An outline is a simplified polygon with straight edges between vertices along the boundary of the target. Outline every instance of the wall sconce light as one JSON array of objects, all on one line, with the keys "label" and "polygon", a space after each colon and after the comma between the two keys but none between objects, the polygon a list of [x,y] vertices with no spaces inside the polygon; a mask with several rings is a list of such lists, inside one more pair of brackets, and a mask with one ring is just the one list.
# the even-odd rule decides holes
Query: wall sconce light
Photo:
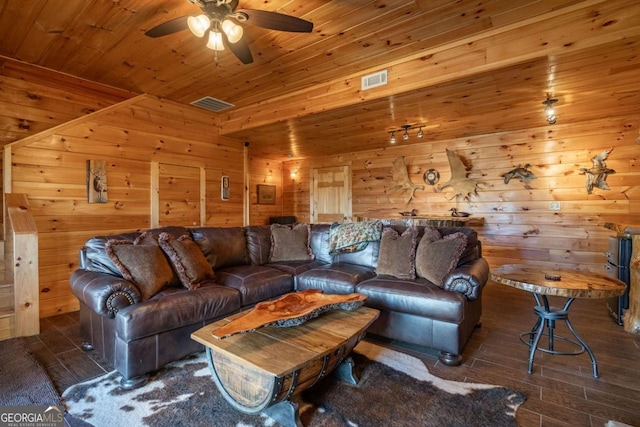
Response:
[{"label": "wall sconce light", "polygon": [[543,101],[543,105],[545,105],[544,109],[544,113],[547,121],[550,124],[555,124],[557,120],[557,118],[553,104],[557,103],[559,99],[551,98],[550,99],[550,95],[547,95],[547,100]]},{"label": "wall sconce light", "polygon": [[400,129],[396,129],[391,131],[388,131],[391,135],[389,140],[390,144],[396,144],[396,139],[395,132],[403,132],[402,137],[405,142],[410,139],[409,130],[418,129],[416,136],[420,139],[424,137],[424,133],[422,129],[425,125],[411,125],[405,124],[400,127]]},{"label": "wall sconce light", "polygon": [[292,170],[290,173],[290,177],[293,179],[295,179],[297,175],[297,170]]}]

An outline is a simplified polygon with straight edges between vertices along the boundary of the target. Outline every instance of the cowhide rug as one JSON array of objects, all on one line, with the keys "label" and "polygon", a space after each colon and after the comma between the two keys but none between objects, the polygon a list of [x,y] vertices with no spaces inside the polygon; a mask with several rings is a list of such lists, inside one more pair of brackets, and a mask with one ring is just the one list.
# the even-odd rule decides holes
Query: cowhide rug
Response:
[{"label": "cowhide rug", "polygon": [[[356,372],[360,380],[355,387],[330,375],[295,398],[299,402],[302,424],[313,427],[356,426],[517,426],[515,415],[517,408],[525,401],[525,395],[519,391],[497,386],[449,381],[433,376],[419,359],[363,341],[356,348],[353,357],[356,363]],[[166,366],[145,387],[125,392],[118,387],[120,375],[114,372],[74,386],[64,392],[63,398],[70,414],[82,426],[82,420],[98,427],[140,426],[147,425],[156,427],[197,426],[278,426],[276,422],[266,416],[244,414],[232,408],[216,389],[203,352]]]}]

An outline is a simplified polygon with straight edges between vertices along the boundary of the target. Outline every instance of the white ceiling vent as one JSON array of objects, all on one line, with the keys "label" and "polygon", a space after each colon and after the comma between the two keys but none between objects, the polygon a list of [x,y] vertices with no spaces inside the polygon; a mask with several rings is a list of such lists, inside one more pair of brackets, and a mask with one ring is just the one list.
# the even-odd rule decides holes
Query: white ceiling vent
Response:
[{"label": "white ceiling vent", "polygon": [[387,69],[371,74],[362,77],[362,90],[365,90],[385,85],[387,84]]},{"label": "white ceiling vent", "polygon": [[206,96],[191,103],[191,105],[197,106],[202,108],[216,112],[219,112],[229,108],[234,107],[234,105],[218,99],[208,96]]}]

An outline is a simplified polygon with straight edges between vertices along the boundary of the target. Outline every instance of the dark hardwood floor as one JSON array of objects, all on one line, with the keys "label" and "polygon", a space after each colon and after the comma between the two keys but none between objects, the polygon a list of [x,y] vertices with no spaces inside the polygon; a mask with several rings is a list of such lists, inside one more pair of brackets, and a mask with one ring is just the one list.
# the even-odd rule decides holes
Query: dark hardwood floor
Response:
[{"label": "dark hardwood floor", "polygon": [[[374,340],[421,358],[433,374],[451,380],[496,384],[517,389],[527,394],[527,400],[517,411],[517,421],[522,426],[604,426],[610,419],[633,426],[640,426],[640,338],[628,334],[610,318],[604,300],[576,300],[570,310],[570,318],[576,330],[592,348],[598,361],[601,378],[593,379],[590,359],[586,353],[578,356],[551,356],[538,351],[535,357],[534,372],[527,375],[528,347],[519,341],[519,334],[530,329],[536,318],[533,312],[534,299],[530,293],[490,282],[484,292],[482,327],[476,330],[463,354],[464,362],[460,367],[449,367],[439,363],[435,353],[424,348]],[[92,352],[86,353],[81,350],[77,312],[43,319],[41,323],[41,334],[30,339],[30,345],[36,356],[46,368],[60,392],[73,384],[108,372],[111,368]],[[569,333],[563,322],[558,325],[558,333],[568,337]],[[560,305],[563,299],[550,299]]]}]

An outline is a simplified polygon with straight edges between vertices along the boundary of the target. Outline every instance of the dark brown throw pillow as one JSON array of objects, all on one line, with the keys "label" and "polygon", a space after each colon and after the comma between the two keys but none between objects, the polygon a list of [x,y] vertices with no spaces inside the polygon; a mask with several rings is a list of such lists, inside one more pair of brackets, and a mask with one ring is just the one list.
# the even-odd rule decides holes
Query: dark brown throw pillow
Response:
[{"label": "dark brown throw pillow", "polygon": [[187,236],[181,236],[177,239],[166,233],[161,233],[158,239],[158,243],[162,249],[167,255],[183,285],[189,289],[195,289],[200,287],[200,283],[206,280],[215,280],[214,272],[212,267],[209,263],[197,244],[193,240]]},{"label": "dark brown throw pillow", "polygon": [[385,228],[382,233],[376,270],[377,275],[390,275],[400,279],[415,279],[415,254],[418,231],[416,227],[409,227],[400,235],[392,228]]},{"label": "dark brown throw pillow", "polygon": [[134,240],[134,244],[137,245],[148,245],[159,246],[158,239],[158,238],[148,231],[142,233]]},{"label": "dark brown throw pillow", "polygon": [[170,285],[174,278],[174,273],[165,256],[161,249],[157,246],[151,245],[137,245],[125,240],[108,240],[105,246],[106,253],[120,271],[123,277],[136,285],[141,293],[143,301],[150,298],[166,286]]},{"label": "dark brown throw pillow", "polygon": [[444,280],[449,273],[457,266],[459,259],[465,248],[467,243],[467,237],[462,233],[458,232],[446,236],[442,239],[433,241],[423,238],[418,245],[416,252],[416,272],[418,277],[424,278],[441,287],[444,285]]},{"label": "dark brown throw pillow", "polygon": [[314,260],[314,255],[310,247],[310,228],[309,224],[296,224],[291,226],[279,224],[271,224],[271,250],[269,260],[270,262],[287,261],[295,261]]}]

